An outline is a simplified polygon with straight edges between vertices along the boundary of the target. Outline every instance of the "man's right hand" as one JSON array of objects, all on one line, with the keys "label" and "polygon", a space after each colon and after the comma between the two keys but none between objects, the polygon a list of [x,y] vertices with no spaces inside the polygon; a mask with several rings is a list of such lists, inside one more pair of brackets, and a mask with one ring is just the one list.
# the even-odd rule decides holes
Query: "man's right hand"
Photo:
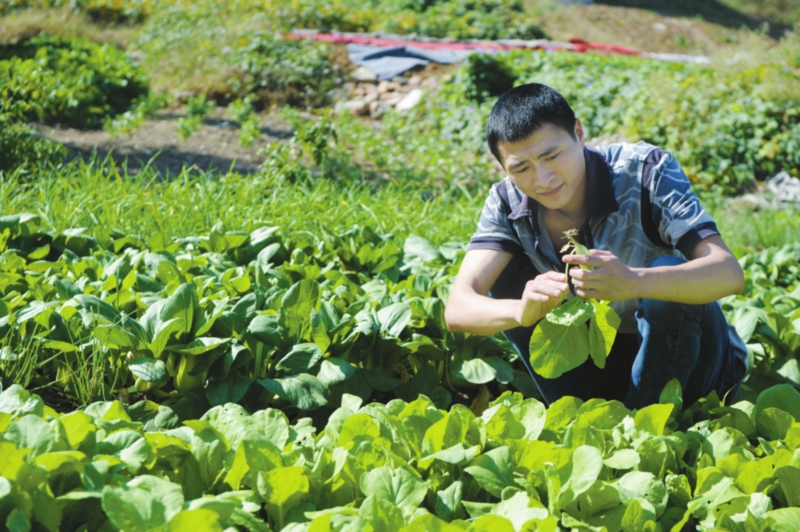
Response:
[{"label": "man's right hand", "polygon": [[459,331],[483,335],[493,334],[524,325],[528,326],[532,325],[542,318],[557,305],[568,288],[563,273],[553,272],[544,273],[527,282],[520,298],[496,299],[486,296],[489,291],[514,256],[504,251],[485,249],[467,251],[451,290],[445,310],[445,318],[448,328],[452,331]]},{"label": "man's right hand", "polygon": [[564,273],[551,271],[539,275],[527,283],[514,314],[514,318],[521,326],[528,327],[533,325],[556,307],[570,287],[566,284]]}]

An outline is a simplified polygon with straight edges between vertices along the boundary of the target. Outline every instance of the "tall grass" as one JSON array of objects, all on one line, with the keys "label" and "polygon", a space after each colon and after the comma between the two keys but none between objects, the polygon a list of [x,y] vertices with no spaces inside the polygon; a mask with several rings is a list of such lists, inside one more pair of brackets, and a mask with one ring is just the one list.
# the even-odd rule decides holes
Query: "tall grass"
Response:
[{"label": "tall grass", "polygon": [[355,225],[368,226],[382,233],[391,233],[401,237],[414,233],[437,243],[466,240],[474,229],[483,199],[468,197],[457,187],[432,194],[429,189],[417,189],[411,184],[344,184],[325,179],[314,179],[294,184],[258,175],[203,173],[186,170],[170,181],[162,181],[156,172],[147,171],[133,177],[118,173],[113,162],[108,160],[88,163],[76,162],[63,167],[44,170],[35,180],[25,181],[10,175],[0,181],[0,202],[4,214],[28,212],[40,215],[44,226],[57,230],[69,228],[103,226],[149,238],[159,233],[170,238],[206,233],[217,221],[221,221],[231,230],[250,230],[263,225],[277,225],[286,233],[305,231],[317,234],[323,229],[335,232],[343,231]]},{"label": "tall grass", "polygon": [[[231,230],[250,230],[263,225],[278,225],[285,234],[304,232],[318,234],[323,230],[341,232],[355,225],[368,226],[382,233],[391,233],[401,238],[411,234],[420,235],[437,244],[453,241],[466,243],[475,228],[484,199],[482,194],[472,195],[457,186],[436,190],[406,181],[389,181],[380,184],[344,183],[322,178],[290,183],[262,175],[185,171],[170,181],[163,181],[157,173],[148,170],[134,177],[119,173],[111,159],[86,163],[77,161],[63,167],[46,169],[34,180],[27,180],[21,175],[0,177],[0,202],[3,214],[26,212],[40,214],[44,226],[57,230],[78,227],[103,226],[138,235],[147,239],[159,234],[169,239],[205,233],[219,220]],[[800,208],[778,211],[763,209],[757,212],[726,200],[703,199],[729,246],[742,252],[799,241]]]}]

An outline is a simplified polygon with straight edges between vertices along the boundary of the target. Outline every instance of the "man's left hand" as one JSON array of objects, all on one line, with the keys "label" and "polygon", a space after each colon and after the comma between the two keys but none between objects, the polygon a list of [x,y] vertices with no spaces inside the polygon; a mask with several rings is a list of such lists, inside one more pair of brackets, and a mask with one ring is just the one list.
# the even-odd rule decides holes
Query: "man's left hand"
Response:
[{"label": "man's left hand", "polygon": [[582,297],[606,301],[622,301],[639,297],[639,277],[635,269],[629,267],[609,251],[597,250],[593,249],[589,251],[591,255],[565,255],[562,260],[568,264],[592,267],[591,271],[580,268],[571,268],[569,272],[576,294]]}]

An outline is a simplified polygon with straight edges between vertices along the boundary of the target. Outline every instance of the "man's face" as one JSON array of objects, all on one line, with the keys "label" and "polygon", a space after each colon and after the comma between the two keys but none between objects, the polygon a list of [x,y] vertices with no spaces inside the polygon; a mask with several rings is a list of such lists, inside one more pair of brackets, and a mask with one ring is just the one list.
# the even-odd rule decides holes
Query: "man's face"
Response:
[{"label": "man's face", "polygon": [[499,148],[507,174],[514,184],[524,193],[548,209],[565,209],[570,210],[582,207],[585,184],[585,162],[583,150],[584,141],[581,123],[576,120],[575,130],[577,139],[561,128],[552,124],[545,124],[530,136],[517,142],[500,144]]}]

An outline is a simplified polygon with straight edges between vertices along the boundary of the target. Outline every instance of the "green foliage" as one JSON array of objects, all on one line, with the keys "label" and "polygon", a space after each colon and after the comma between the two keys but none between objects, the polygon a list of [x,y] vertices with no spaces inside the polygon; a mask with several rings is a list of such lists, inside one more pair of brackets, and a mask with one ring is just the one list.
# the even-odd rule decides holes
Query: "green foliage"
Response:
[{"label": "green foliage", "polygon": [[252,146],[253,143],[261,137],[260,120],[254,113],[250,97],[242,99],[238,99],[230,103],[227,109],[231,119],[240,125],[240,129],[239,142],[246,147]]},{"label": "green foliage", "polygon": [[0,5],[0,14],[4,15],[14,11],[30,8],[42,8],[67,7],[85,12],[97,21],[109,23],[131,23],[140,22],[152,12],[154,1],[150,0],[126,0],[122,1],[116,0],[1,0]]},{"label": "green foliage", "polygon": [[382,30],[397,33],[418,33],[434,37],[448,37],[462,39],[522,39],[529,40],[545,37],[544,33],[537,25],[535,20],[531,15],[524,13],[523,4],[520,0],[409,0],[397,4],[394,10],[390,9],[380,26]]},{"label": "green foliage", "polygon": [[[695,185],[726,194],[737,192],[784,169],[796,173],[800,160],[794,147],[800,131],[800,118],[792,99],[786,99],[772,89],[778,85],[796,86],[800,72],[800,65],[788,55],[760,67],[723,70],[637,59],[548,52],[511,52],[484,62],[497,63],[493,68],[511,73],[518,83],[538,82],[554,87],[570,102],[587,131],[588,138],[624,138],[629,141],[645,140],[673,152]],[[409,120],[423,120],[431,130],[458,140],[469,150],[485,151],[485,124],[495,99],[481,100],[479,87],[485,77],[467,61],[451,83],[447,84]]]},{"label": "green foliage", "polygon": [[[251,232],[229,231],[220,222],[206,235],[173,241],[141,238],[116,231],[75,229],[50,233],[37,230],[38,216],[19,215],[0,218],[3,240],[0,246],[4,319],[0,323],[0,341],[4,354],[0,367],[3,382],[53,387],[82,404],[125,390],[130,394],[147,393],[173,401],[194,393],[204,398],[197,406],[243,400],[255,406],[273,404],[302,411],[336,407],[344,391],[366,400],[381,397],[414,397],[423,392],[445,407],[455,398],[466,402],[469,391],[492,380],[509,385],[516,379],[502,347],[494,339],[449,332],[444,321],[444,302],[456,261],[464,254],[459,245],[436,246],[413,234],[404,243],[365,228],[295,240],[281,237],[276,227],[261,227]],[[474,367],[479,356],[487,362],[478,372]]]},{"label": "green foliage", "polygon": [[[798,525],[800,477],[795,460],[800,426],[789,411],[798,408],[797,392],[780,386],[764,390],[755,401],[723,407],[714,393],[686,409],[668,401],[632,411],[617,401],[563,399],[546,408],[537,401],[506,391],[478,417],[462,405],[439,410],[427,396],[366,404],[358,397],[344,393],[339,407],[313,427],[307,417],[292,423],[279,408],[248,411],[236,404],[223,404],[180,424],[177,406],[143,401],[126,407],[118,401],[95,402],[82,411],[58,414],[37,396],[16,385],[0,392],[0,518],[8,528],[164,530],[243,528],[247,530],[348,529],[487,531],[594,529],[625,531],[668,530],[795,530]],[[770,435],[769,428],[753,428],[766,412],[789,420],[782,434]],[[681,392],[670,383],[673,398]]]},{"label": "green foliage", "polygon": [[[604,368],[606,359],[612,348],[621,320],[612,307],[606,302],[583,298],[576,296],[554,308],[537,325],[530,339],[530,362],[534,371],[546,378],[555,378],[583,364],[590,356],[597,367]],[[560,251],[564,252],[572,249],[574,254],[589,255],[589,250],[577,241],[577,230],[568,230],[564,235],[570,240]],[[581,268],[592,269],[588,265]],[[565,276],[569,269],[567,265]]]},{"label": "green foliage", "polygon": [[265,105],[276,103],[286,103],[298,106],[320,107],[330,102],[330,91],[341,84],[341,77],[338,67],[332,64],[328,57],[329,50],[328,45],[289,40],[285,40],[262,34],[255,34],[247,44],[239,49],[233,59],[239,70],[232,84],[233,89],[239,94],[252,94],[255,101]]},{"label": "green foliage", "polygon": [[38,136],[28,128],[14,123],[8,115],[0,114],[0,171],[6,172],[17,169],[30,173],[41,164],[56,164],[62,161],[67,155],[67,150],[62,145],[49,141]]},{"label": "green foliage", "polygon": [[178,120],[177,127],[179,136],[183,139],[187,139],[201,127],[204,116],[209,112],[215,108],[214,102],[206,101],[206,95],[202,94],[198,96],[189,98],[187,102],[187,115]]},{"label": "green foliage", "polygon": [[113,136],[125,135],[131,133],[137,129],[143,121],[154,116],[157,111],[169,106],[171,102],[171,98],[168,94],[164,93],[157,94],[153,93],[148,93],[147,95],[134,101],[130,109],[119,115],[107,117],[103,126],[104,130]]},{"label": "green foliage", "polygon": [[127,111],[135,100],[148,92],[148,79],[124,54],[111,45],[100,45],[77,39],[71,40],[43,37],[37,37],[17,44],[0,48],[0,93],[2,97],[2,111],[20,120],[38,119],[79,128],[92,128],[100,126],[106,118]]}]

